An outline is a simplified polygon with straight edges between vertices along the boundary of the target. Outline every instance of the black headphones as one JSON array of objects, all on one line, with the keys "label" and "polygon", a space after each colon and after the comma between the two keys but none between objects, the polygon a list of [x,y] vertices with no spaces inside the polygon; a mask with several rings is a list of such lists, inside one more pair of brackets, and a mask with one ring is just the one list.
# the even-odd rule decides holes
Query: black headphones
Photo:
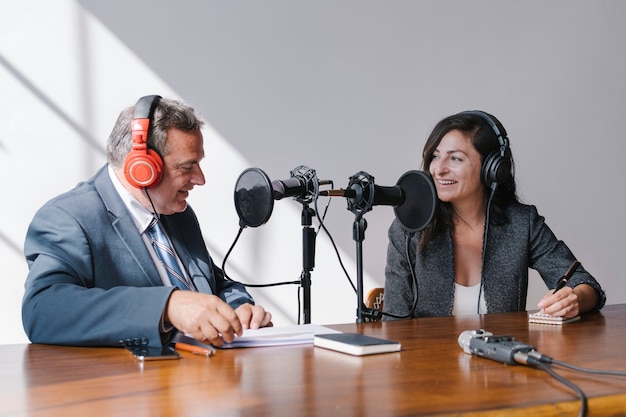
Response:
[{"label": "black headphones", "polygon": [[490,188],[494,189],[499,185],[504,183],[509,180],[512,174],[512,164],[510,156],[509,141],[503,126],[501,130],[492,116],[482,111],[475,110],[473,111],[465,111],[458,114],[465,114],[479,116],[491,127],[498,139],[499,143],[499,147],[488,154],[483,163],[481,171],[481,180],[483,184]]},{"label": "black headphones", "polygon": [[156,106],[160,100],[162,96],[154,95],[140,97],[134,108],[133,119],[131,122],[131,128],[133,145],[132,149],[126,157],[124,165],[124,170],[125,176],[129,183],[135,187],[140,188],[149,188],[158,185],[162,177],[163,163],[162,159],[158,153],[153,150],[148,148],[147,144],[151,121]]}]

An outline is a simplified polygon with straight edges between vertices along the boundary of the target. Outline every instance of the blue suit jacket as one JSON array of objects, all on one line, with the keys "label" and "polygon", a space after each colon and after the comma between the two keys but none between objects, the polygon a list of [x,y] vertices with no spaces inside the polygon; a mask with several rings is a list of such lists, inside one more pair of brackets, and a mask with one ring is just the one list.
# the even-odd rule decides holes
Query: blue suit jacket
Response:
[{"label": "blue suit jacket", "polygon": [[[147,338],[150,345],[162,345],[160,327],[162,314],[173,287],[163,286],[155,265],[129,213],[110,180],[106,165],[93,177],[72,190],[49,201],[35,215],[27,232],[24,250],[29,269],[22,306],[23,325],[30,340],[35,343],[87,346],[117,345],[121,339]],[[213,262],[209,255],[193,210],[189,207],[182,213],[162,217],[163,223],[184,266],[199,291],[218,295],[234,308],[253,301],[242,284],[224,279],[223,273]]]}]

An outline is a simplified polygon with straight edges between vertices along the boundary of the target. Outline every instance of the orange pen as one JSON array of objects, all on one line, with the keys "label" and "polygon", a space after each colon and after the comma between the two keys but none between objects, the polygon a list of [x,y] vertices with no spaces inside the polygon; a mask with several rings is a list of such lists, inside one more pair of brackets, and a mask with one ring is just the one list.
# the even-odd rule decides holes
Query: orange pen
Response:
[{"label": "orange pen", "polygon": [[190,344],[182,342],[175,342],[175,348],[181,350],[190,352],[194,354],[205,356],[207,357],[215,355],[215,349],[209,346],[203,347]]}]

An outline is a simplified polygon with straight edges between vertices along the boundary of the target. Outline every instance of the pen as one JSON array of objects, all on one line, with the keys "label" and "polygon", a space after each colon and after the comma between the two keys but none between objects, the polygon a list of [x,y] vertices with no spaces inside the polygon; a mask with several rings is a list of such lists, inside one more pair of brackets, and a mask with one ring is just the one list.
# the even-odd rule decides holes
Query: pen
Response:
[{"label": "pen", "polygon": [[175,342],[175,348],[181,350],[190,352],[196,354],[206,356],[213,356],[216,350],[209,346],[203,347],[189,344],[182,342]]},{"label": "pen", "polygon": [[553,293],[555,293],[564,287],[573,274],[580,264],[579,260],[575,260],[568,269],[565,273],[559,280],[558,284]]}]

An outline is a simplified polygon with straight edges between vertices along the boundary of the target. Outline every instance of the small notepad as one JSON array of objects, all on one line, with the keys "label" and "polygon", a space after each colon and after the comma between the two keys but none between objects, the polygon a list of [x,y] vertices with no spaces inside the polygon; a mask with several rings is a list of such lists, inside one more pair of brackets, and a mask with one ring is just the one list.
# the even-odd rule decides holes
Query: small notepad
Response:
[{"label": "small notepad", "polygon": [[356,333],[334,333],[330,334],[317,334],[314,338],[314,345],[318,347],[329,349],[357,356],[391,352],[396,352],[401,350],[401,343],[399,342],[374,337]]},{"label": "small notepad", "polygon": [[576,316],[572,318],[558,317],[543,313],[537,312],[529,314],[529,323],[547,324],[558,325],[569,323],[580,320],[580,315]]}]

